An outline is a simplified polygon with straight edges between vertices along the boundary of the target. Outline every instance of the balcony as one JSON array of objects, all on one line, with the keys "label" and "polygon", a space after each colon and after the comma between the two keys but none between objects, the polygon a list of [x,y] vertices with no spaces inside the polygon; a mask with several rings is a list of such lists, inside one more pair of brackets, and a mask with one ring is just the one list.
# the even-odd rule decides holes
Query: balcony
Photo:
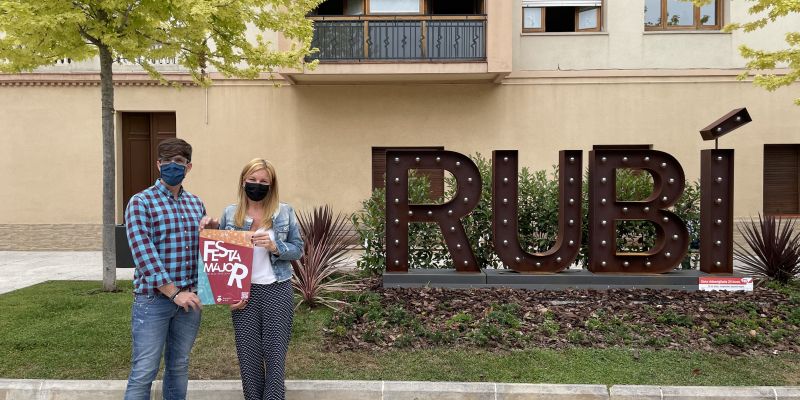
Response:
[{"label": "balcony", "polygon": [[[314,34],[312,45],[319,50],[306,59],[319,62],[315,69],[279,70],[286,80],[294,84],[465,83],[498,82],[511,71],[512,25],[512,8],[505,2],[476,0],[459,2],[448,0],[397,0],[371,0],[367,3],[356,0],[326,0],[308,18],[314,21]],[[284,38],[277,41],[281,49],[291,48],[292,42]]]},{"label": "balcony", "polygon": [[308,59],[326,62],[478,62],[486,61],[486,15],[469,15],[467,16],[446,16],[326,17],[311,17],[315,22],[315,31],[312,43],[319,51]]}]

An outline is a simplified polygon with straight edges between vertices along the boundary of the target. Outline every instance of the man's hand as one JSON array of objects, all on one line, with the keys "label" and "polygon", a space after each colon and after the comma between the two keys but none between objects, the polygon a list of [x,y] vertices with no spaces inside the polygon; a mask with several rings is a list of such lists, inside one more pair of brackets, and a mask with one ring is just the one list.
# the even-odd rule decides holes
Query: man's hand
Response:
[{"label": "man's hand", "polygon": [[202,309],[202,304],[198,296],[194,293],[186,291],[182,291],[176,295],[173,301],[178,306],[183,308],[188,313],[190,309],[198,311]]},{"label": "man's hand", "polygon": [[204,229],[218,229],[219,227],[219,220],[212,218],[208,216],[204,216],[200,221],[199,226],[200,232]]}]

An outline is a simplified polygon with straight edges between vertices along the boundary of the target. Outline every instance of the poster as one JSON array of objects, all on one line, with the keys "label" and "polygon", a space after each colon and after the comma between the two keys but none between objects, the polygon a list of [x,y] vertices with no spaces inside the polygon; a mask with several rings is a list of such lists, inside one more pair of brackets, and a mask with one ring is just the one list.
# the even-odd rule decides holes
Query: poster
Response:
[{"label": "poster", "polygon": [[204,229],[200,234],[199,252],[200,251],[198,274],[199,281],[198,293],[202,304],[234,304],[244,299],[248,299],[250,294],[253,251],[251,240],[252,232]]},{"label": "poster", "polygon": [[727,291],[753,291],[753,278],[749,277],[699,277],[699,290],[704,291],[724,290]]}]

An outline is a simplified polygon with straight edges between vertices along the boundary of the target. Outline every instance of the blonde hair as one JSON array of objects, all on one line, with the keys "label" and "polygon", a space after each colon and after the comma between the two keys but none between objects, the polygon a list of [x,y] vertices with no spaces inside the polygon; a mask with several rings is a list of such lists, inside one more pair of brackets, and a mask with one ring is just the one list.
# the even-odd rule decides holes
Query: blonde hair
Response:
[{"label": "blonde hair", "polygon": [[247,177],[259,170],[266,170],[270,178],[270,189],[265,199],[260,202],[263,206],[264,214],[260,225],[265,229],[270,229],[272,226],[272,216],[278,210],[279,204],[278,182],[274,166],[267,160],[260,158],[255,158],[245,165],[241,173],[238,185],[238,205],[236,213],[234,217],[234,221],[237,226],[244,226],[244,223],[247,210],[247,203],[248,199],[244,190],[244,184]]}]

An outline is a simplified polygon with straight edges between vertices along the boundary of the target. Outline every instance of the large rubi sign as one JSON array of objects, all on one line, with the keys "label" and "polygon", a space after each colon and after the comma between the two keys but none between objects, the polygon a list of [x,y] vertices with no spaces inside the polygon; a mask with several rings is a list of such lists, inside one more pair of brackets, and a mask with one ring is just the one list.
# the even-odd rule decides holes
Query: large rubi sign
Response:
[{"label": "large rubi sign", "polygon": [[[638,274],[647,273],[658,274],[673,270],[688,252],[689,235],[686,223],[667,209],[674,205],[684,191],[685,175],[680,163],[671,155],[661,151],[646,149],[602,149],[589,152],[589,258],[588,269],[594,273]],[[480,268],[472,251],[460,219],[470,213],[479,202],[482,183],[477,166],[465,155],[451,151],[435,150],[389,150],[386,154],[386,270],[396,272],[408,271],[408,223],[413,222],[434,222],[440,226],[456,270],[462,272],[479,272]],[[559,229],[556,242],[551,249],[541,253],[529,253],[520,245],[518,237],[518,152],[514,150],[495,150],[492,156],[492,240],[495,251],[507,268],[526,273],[554,273],[566,269],[577,257],[581,244],[582,208],[582,174],[583,152],[579,150],[564,150],[559,153]],[[733,175],[734,151],[729,149],[701,150],[701,173],[700,270],[707,273],[732,273]],[[442,169],[451,173],[456,181],[456,195],[445,204],[408,204],[408,176],[411,169]],[[618,253],[616,246],[616,223],[621,220],[643,220],[651,222],[656,228],[656,244],[645,253]],[[654,188],[650,196],[641,201],[619,201],[616,192],[616,170],[627,168],[647,171],[653,178]]]},{"label": "large rubi sign", "polygon": [[251,284],[250,280],[253,260],[253,249],[250,239],[250,233],[246,232],[215,230],[203,230],[200,234],[200,257],[201,263],[198,274],[199,280],[199,296],[203,304],[232,304],[249,298]]}]

